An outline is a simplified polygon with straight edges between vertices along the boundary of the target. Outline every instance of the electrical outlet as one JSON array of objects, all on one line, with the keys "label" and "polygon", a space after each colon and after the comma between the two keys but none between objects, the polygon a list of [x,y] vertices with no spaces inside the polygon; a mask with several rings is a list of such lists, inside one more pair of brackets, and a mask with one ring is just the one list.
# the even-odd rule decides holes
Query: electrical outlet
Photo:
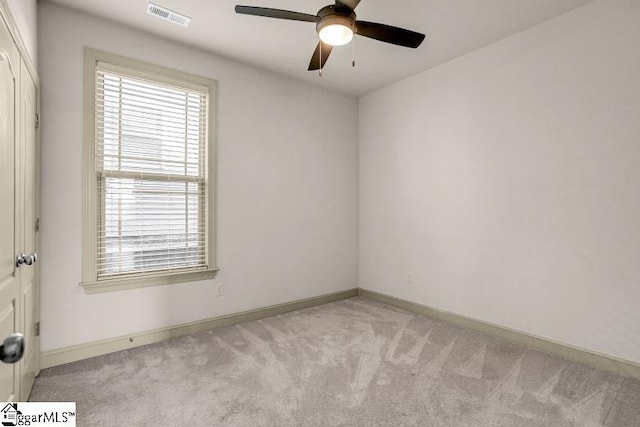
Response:
[{"label": "electrical outlet", "polygon": [[406,283],[409,284],[413,284],[413,274],[409,272],[408,274],[407,272],[407,279]]},{"label": "electrical outlet", "polygon": [[224,287],[223,283],[218,283],[217,288],[217,296],[223,296],[224,294]]}]

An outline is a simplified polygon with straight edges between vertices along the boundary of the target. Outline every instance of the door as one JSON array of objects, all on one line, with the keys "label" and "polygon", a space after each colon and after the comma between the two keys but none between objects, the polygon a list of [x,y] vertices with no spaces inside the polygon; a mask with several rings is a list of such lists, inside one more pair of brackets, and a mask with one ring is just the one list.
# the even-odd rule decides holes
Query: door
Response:
[{"label": "door", "polygon": [[[0,19],[0,341],[14,332],[18,332],[20,319],[20,271],[16,265],[16,255],[20,252],[21,239],[19,203],[21,196],[17,190],[18,156],[16,130],[16,117],[18,93],[18,74],[20,70],[20,59],[18,51],[2,19]],[[18,399],[20,392],[20,365],[0,363],[0,400],[9,401]]]},{"label": "door", "polygon": [[21,179],[18,187],[22,194],[22,250],[25,254],[25,262],[20,269],[20,287],[22,320],[20,324],[25,340],[25,352],[21,362],[21,401],[28,400],[34,381],[39,369],[39,332],[37,327],[38,321],[38,301],[37,248],[38,217],[37,190],[38,153],[37,144],[37,109],[36,86],[25,64],[21,60],[20,89],[20,117],[19,145],[21,153]]}]

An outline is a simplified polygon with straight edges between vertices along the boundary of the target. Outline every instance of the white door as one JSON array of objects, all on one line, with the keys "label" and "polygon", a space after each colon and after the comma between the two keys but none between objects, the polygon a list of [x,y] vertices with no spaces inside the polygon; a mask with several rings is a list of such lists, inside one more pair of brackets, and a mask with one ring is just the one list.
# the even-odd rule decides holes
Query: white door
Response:
[{"label": "white door", "polygon": [[23,61],[21,61],[20,119],[19,144],[22,155],[21,168],[21,181],[18,186],[22,194],[22,249],[26,255],[25,264],[22,264],[20,286],[22,322],[21,328],[25,338],[25,353],[21,361],[21,401],[28,400],[34,381],[39,369],[39,331],[37,331],[38,313],[38,297],[37,252],[37,230],[38,226],[37,209],[37,133],[36,114],[37,110],[36,85]]},{"label": "white door", "polygon": [[[16,256],[20,251],[20,232],[21,224],[19,206],[20,195],[17,190],[18,155],[15,123],[18,97],[18,74],[20,70],[20,57],[11,37],[0,18],[0,340],[18,331],[20,319],[20,271],[16,266]],[[20,379],[19,364],[6,364],[0,362],[0,399],[7,401],[19,399]]]}]

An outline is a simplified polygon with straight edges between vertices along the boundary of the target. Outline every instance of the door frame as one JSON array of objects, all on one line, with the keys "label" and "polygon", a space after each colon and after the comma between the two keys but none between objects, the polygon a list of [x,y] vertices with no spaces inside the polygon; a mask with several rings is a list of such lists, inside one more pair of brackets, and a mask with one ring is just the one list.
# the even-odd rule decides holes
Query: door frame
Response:
[{"label": "door frame", "polygon": [[[31,56],[26,46],[6,0],[0,0],[0,21],[3,21],[7,28],[17,47],[27,69],[35,85],[36,91],[36,113],[40,118],[41,98],[40,81]],[[41,164],[42,160],[41,151],[41,124],[36,129],[35,155],[36,159],[35,169],[36,173],[35,181],[36,185],[35,196],[35,215],[39,220],[41,213]],[[40,298],[41,294],[40,289],[40,270],[39,263],[36,263],[34,274],[35,290],[34,294],[35,302],[35,307],[34,311],[38,322],[40,321],[40,315],[41,303]],[[36,356],[37,365],[36,376],[39,372],[41,364],[40,336],[36,337],[38,344],[36,349],[38,353]],[[35,233],[35,247],[34,251],[39,252],[40,246],[39,232]]]},{"label": "door frame", "polygon": [[36,85],[38,97],[38,112],[40,104],[39,101],[40,90],[40,84],[38,75],[34,66],[33,61],[19,32],[17,25],[6,0],[0,0],[0,16],[5,22],[10,33],[13,38],[26,65],[28,70],[32,77]]}]

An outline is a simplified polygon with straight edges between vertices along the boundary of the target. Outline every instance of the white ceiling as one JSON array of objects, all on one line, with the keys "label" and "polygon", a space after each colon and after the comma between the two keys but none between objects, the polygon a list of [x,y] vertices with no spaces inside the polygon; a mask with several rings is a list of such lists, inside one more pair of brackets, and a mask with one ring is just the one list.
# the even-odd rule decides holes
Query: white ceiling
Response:
[{"label": "white ceiling", "polygon": [[354,96],[362,95],[469,52],[585,4],[590,0],[362,0],[356,11],[359,19],[403,27],[427,34],[425,42],[416,50],[391,45],[360,37],[355,38],[356,68],[351,67],[352,46],[335,47],[320,78],[316,72],[306,71],[318,39],[313,23],[282,20],[234,14],[234,6],[238,4],[285,9],[314,14],[331,0],[154,0],[158,4],[192,17],[191,24],[187,29],[146,14],[147,0],[49,0],[132,26],[140,29],[195,46],[253,65]]}]

